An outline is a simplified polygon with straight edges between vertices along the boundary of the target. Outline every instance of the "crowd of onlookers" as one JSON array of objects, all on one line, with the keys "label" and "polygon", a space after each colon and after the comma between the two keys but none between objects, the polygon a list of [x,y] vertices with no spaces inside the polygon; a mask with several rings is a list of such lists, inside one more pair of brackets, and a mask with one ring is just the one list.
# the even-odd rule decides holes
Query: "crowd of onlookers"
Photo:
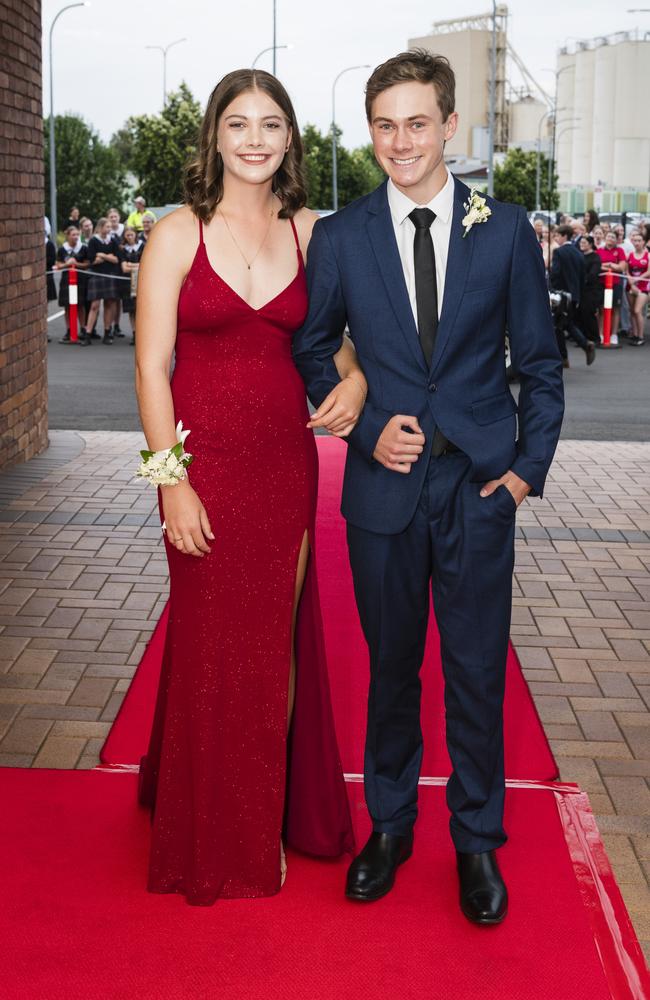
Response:
[{"label": "crowd of onlookers", "polygon": [[[78,206],[71,207],[65,228],[63,244],[57,247],[49,230],[49,221],[45,219],[46,262],[48,277],[48,300],[56,300],[65,309],[66,333],[59,343],[68,344],[72,342],[70,327],[70,269],[75,268],[77,281],[78,344],[88,346],[96,339],[112,345],[115,337],[125,337],[119,324],[123,314],[129,314],[133,344],[136,333],[137,278],[140,259],[150,233],[156,221],[156,215],[147,209],[144,198],[136,197],[132,211],[124,223],[117,208],[111,208],[96,221],[81,215]],[[103,311],[103,336],[96,330],[100,311]],[[61,272],[58,293],[54,279],[54,272]]]},{"label": "crowd of onlookers", "polygon": [[566,344],[566,334],[585,351],[588,365],[594,361],[596,347],[603,342],[603,316],[605,277],[609,271],[613,276],[613,305],[611,317],[611,344],[618,345],[623,337],[631,346],[643,346],[645,342],[644,327],[650,291],[650,223],[645,220],[627,234],[623,225],[601,221],[595,210],[590,209],[580,218],[562,216],[559,224],[548,227],[543,219],[536,218],[533,224],[542,252],[549,279],[549,288],[556,292],[569,293],[565,325],[556,326],[559,345],[565,367],[569,366]]},{"label": "crowd of onlookers", "polygon": [[[566,343],[567,336],[584,349],[588,365],[594,360],[596,347],[602,344],[605,275],[610,271],[614,277],[611,340],[616,345],[623,336],[631,346],[642,346],[645,342],[644,327],[650,291],[650,223],[645,221],[627,235],[624,226],[600,220],[595,210],[589,209],[580,219],[562,215],[559,224],[548,227],[544,219],[536,218],[533,223],[548,275],[550,289],[566,296],[565,323],[556,325],[559,348],[566,368],[569,364]],[[64,240],[58,248],[50,235],[49,221],[45,220],[49,301],[56,299],[65,310],[67,330],[60,343],[70,343],[69,273],[74,266],[77,275],[78,343],[85,347],[97,339],[110,346],[116,337],[124,337],[119,321],[124,313],[129,315],[133,344],[136,332],[137,278],[140,258],[157,217],[146,206],[144,197],[135,198],[133,210],[122,223],[120,211],[113,207],[94,222],[73,205],[64,229]],[[97,330],[99,311],[103,311],[103,337]],[[61,272],[58,292],[53,278],[54,272]]]}]

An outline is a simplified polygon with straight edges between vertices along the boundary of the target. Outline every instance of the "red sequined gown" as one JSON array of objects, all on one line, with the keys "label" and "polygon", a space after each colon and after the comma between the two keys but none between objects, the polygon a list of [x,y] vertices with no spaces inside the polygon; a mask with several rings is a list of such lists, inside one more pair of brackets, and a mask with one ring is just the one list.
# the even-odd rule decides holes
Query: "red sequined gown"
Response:
[{"label": "red sequined gown", "polygon": [[[175,367],[171,383],[175,414],[191,432],[186,447],[196,457],[189,471],[191,483],[206,508],[215,537],[211,554],[200,559],[181,554],[166,540],[170,577],[170,616],[151,742],[141,767],[140,801],[153,809],[149,891],[184,893],[191,904],[208,905],[221,898],[274,895],[280,888],[280,842],[283,832],[290,847],[330,858],[353,849],[349,810],[334,732],[315,573],[313,541],[317,487],[317,455],[307,410],[304,386],[292,360],[291,340],[307,314],[307,293],[303,261],[292,220],[297,249],[297,274],[288,286],[260,309],[252,309],[210,266],[200,225],[199,247],[179,296]],[[296,626],[297,685],[293,724],[287,739],[287,709],[292,617],[297,559],[306,530],[310,537],[311,553]]]}]

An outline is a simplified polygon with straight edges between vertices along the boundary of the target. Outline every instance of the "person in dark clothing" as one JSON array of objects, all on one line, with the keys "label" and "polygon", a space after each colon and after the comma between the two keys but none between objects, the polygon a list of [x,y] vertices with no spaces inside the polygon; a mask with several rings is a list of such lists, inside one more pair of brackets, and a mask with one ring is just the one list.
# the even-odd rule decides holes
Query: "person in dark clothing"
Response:
[{"label": "person in dark clothing", "polygon": [[600,282],[600,276],[601,264],[599,255],[595,251],[595,242],[592,236],[586,235],[580,239],[579,248],[583,254],[585,267],[584,280],[579,310],[580,327],[590,341],[599,347],[600,338],[597,313],[602,300],[602,286]]},{"label": "person in dark clothing", "polygon": [[592,364],[595,358],[595,345],[587,339],[578,325],[579,312],[585,273],[584,256],[572,242],[573,232],[569,225],[562,225],[557,228],[554,239],[556,244],[552,257],[550,272],[550,285],[553,290],[569,292],[571,296],[567,329],[568,334],[585,352],[587,364]]},{"label": "person in dark clothing", "polygon": [[[56,300],[57,296],[56,284],[52,273],[50,273],[54,267],[56,260],[56,247],[46,230],[45,235],[45,252],[46,274],[47,302]],[[48,332],[47,337],[48,344],[52,339]]]},{"label": "person in dark clothing", "polygon": [[87,295],[90,305],[86,325],[82,330],[79,343],[85,346],[91,342],[90,334],[96,322],[101,302],[104,302],[104,344],[113,344],[116,306],[121,294],[120,269],[118,258],[118,241],[110,232],[110,227],[107,218],[103,217],[98,220],[94,235],[88,243],[88,259],[91,264]]},{"label": "person in dark clothing", "polygon": [[[56,244],[47,236],[45,242],[46,271],[51,272],[54,268],[56,261]],[[56,284],[52,273],[47,273],[47,302],[57,300],[57,293]]]}]

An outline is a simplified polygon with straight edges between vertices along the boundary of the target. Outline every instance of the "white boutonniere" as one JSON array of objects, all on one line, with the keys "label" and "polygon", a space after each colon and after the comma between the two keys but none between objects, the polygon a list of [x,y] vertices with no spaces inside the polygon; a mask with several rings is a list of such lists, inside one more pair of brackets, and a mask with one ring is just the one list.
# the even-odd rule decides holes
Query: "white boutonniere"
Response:
[{"label": "white boutonniere", "polygon": [[474,224],[486,222],[492,213],[490,208],[486,203],[486,199],[480,195],[477,190],[471,189],[469,201],[465,202],[463,206],[467,213],[462,220],[462,224],[464,228],[463,239],[467,236]]}]

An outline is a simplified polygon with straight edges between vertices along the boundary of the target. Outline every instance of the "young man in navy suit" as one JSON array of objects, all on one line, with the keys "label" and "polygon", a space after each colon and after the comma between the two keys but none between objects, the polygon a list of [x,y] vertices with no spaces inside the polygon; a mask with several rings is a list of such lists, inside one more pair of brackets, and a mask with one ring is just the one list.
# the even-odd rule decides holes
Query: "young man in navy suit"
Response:
[{"label": "young man in navy suit", "polygon": [[[563,412],[562,370],[551,319],[542,256],[523,208],[491,201],[483,204],[446,169],[442,151],[457,129],[454,75],[446,59],[416,49],[387,61],[373,72],[366,89],[366,110],[376,158],[389,178],[375,191],[315,225],[308,256],[309,314],[294,342],[295,360],[317,408],[339,379],[333,359],[347,323],[369,386],[364,410],[349,439],[342,503],[359,614],[369,649],[371,672],[364,772],[366,800],[373,824],[373,834],[349,870],[345,894],[353,900],[373,901],[391,891],[398,866],[411,855],[422,751],[419,672],[423,656],[431,590],[441,639],[448,747],[453,769],[447,788],[451,835],[456,849],[462,911],[476,924],[498,924],[505,916],[508,896],[494,853],[505,841],[502,709],[510,615],[516,509],[528,494],[541,495],[558,439]],[[508,389],[504,356],[505,330],[521,385],[518,409]]]},{"label": "young man in navy suit", "polygon": [[573,340],[585,351],[587,365],[592,364],[596,357],[595,345],[588,340],[578,325],[580,304],[584,287],[586,268],[585,257],[572,240],[572,228],[567,225],[560,225],[557,230],[554,239],[556,244],[552,257],[549,279],[551,287],[556,290],[569,292],[571,296],[568,331]]}]

